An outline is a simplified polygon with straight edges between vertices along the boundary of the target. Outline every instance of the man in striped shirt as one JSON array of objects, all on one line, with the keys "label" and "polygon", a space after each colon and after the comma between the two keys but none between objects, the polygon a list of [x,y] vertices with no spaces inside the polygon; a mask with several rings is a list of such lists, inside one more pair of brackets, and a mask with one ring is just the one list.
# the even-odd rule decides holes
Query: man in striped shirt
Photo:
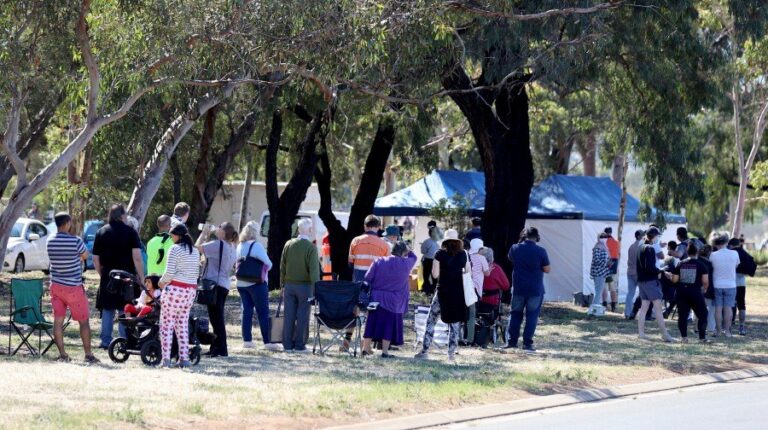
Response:
[{"label": "man in striped shirt", "polygon": [[99,362],[91,353],[91,334],[89,322],[89,306],[83,285],[82,264],[87,259],[88,253],[82,239],[69,233],[72,223],[71,216],[66,213],[59,213],[54,218],[58,232],[47,241],[47,251],[50,263],[50,272],[51,282],[50,293],[54,316],[54,340],[59,351],[59,361],[70,361],[65,351],[63,340],[63,325],[67,309],[69,309],[72,320],[78,321],[80,328],[80,335],[84,349],[86,362],[91,363]]},{"label": "man in striped shirt", "polygon": [[363,235],[354,238],[351,243],[349,254],[349,263],[353,269],[353,281],[358,282],[362,282],[367,271],[374,261],[382,257],[390,255],[391,251],[389,246],[382,238],[378,237],[377,231],[381,226],[381,222],[377,216],[370,215],[365,218],[364,226],[366,231]]}]

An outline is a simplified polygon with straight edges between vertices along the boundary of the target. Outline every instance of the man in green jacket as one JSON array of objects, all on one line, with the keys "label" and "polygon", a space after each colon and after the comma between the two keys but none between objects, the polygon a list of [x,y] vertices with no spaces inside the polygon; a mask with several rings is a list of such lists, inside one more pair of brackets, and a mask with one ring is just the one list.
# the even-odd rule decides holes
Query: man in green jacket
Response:
[{"label": "man in green jacket", "polygon": [[283,343],[284,351],[292,351],[300,353],[307,353],[305,338],[309,329],[310,306],[309,299],[313,294],[314,284],[320,280],[320,269],[317,249],[311,240],[312,226],[311,220],[304,218],[298,222],[299,237],[290,240],[286,243],[282,253],[280,269],[280,283],[283,289],[284,311]]},{"label": "man in green jacket", "polygon": [[171,226],[171,217],[167,215],[161,215],[157,220],[158,234],[147,243],[147,275],[152,274],[161,275],[165,272],[168,252],[173,245],[173,242],[170,237],[169,233]]}]

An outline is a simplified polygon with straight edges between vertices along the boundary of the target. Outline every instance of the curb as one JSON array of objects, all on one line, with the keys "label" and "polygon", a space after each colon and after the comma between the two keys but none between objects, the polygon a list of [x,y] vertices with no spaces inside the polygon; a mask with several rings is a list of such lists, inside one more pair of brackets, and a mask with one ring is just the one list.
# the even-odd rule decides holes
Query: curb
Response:
[{"label": "curb", "polygon": [[511,415],[551,408],[665,391],[718,383],[724,383],[758,377],[768,376],[768,367],[756,367],[738,370],[673,378],[663,380],[605,388],[579,390],[569,394],[559,394],[451,410],[442,411],[411,416],[328,428],[330,430],[347,430],[374,427],[378,430],[406,430],[419,429]]}]

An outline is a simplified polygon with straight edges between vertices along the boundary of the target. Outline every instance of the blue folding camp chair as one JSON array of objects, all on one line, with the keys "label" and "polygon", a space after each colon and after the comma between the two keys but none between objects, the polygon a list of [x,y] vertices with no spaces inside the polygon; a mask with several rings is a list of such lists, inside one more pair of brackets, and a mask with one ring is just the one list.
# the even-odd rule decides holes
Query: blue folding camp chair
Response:
[{"label": "blue folding camp chair", "polygon": [[[353,341],[348,353],[353,356],[357,357],[357,351],[361,344],[362,336],[362,320],[357,309],[360,297],[361,284],[348,281],[321,281],[316,283],[314,293],[316,327],[313,354],[319,352],[322,356],[332,347],[337,344],[344,344],[345,336],[348,331],[353,330]],[[333,337],[324,347],[320,336],[322,327],[329,330]]]},{"label": "blue folding camp chair", "polygon": [[[32,356],[43,355],[52,347],[54,343],[52,334],[53,324],[47,321],[43,315],[42,311],[43,279],[12,279],[10,286],[11,293],[10,306],[10,321],[8,349],[10,355],[15,355],[23,345],[28,349]],[[14,330],[22,341],[11,353],[12,343],[12,337]],[[36,349],[30,342],[30,338],[36,331],[38,335],[38,346]],[[47,334],[47,346],[42,350],[42,336],[43,332]]]}]

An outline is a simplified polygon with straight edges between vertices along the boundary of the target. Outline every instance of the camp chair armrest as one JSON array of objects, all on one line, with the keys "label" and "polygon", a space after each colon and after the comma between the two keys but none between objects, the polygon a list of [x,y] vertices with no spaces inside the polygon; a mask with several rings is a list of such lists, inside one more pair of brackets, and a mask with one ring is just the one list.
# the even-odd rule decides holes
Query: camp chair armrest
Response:
[{"label": "camp chair armrest", "polygon": [[34,308],[30,306],[26,306],[16,310],[11,313],[11,316],[15,315],[19,313],[31,310],[34,310]]}]

